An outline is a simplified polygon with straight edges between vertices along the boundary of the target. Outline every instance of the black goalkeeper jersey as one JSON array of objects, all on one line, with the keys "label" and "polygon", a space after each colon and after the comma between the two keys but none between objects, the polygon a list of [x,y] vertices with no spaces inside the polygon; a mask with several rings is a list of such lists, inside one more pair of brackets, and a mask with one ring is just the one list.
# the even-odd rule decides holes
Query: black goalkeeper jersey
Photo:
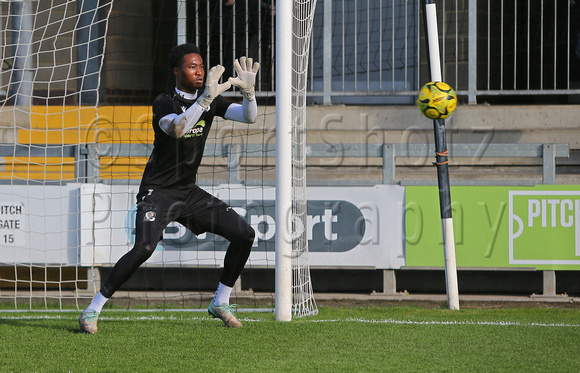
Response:
[{"label": "black goalkeeper jersey", "polygon": [[155,137],[153,150],[143,174],[140,187],[140,194],[151,189],[158,189],[187,190],[195,185],[197,172],[202,159],[205,145],[213,120],[215,116],[223,117],[227,109],[231,103],[221,96],[217,96],[212,102],[208,111],[204,112],[198,121],[190,131],[178,139],[166,134],[159,126],[160,119],[169,114],[174,113],[180,115],[196,101],[183,98],[175,92],[157,96],[153,102],[153,125]]}]

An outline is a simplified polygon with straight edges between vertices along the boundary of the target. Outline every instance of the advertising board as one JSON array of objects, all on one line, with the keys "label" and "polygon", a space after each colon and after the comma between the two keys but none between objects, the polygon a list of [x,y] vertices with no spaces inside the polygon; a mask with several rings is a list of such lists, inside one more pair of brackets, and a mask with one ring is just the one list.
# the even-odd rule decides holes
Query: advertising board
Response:
[{"label": "advertising board", "polygon": [[[524,267],[542,270],[580,270],[580,190],[579,186],[543,185],[532,187],[479,186],[456,186],[451,188],[454,227],[457,263],[457,267]],[[406,266],[415,267],[443,267],[442,235],[440,223],[437,187],[408,186],[406,190]]]},{"label": "advertising board", "polygon": [[[382,185],[371,187],[316,187],[308,188],[307,220],[306,227],[309,244],[309,261],[311,266],[326,267],[391,268],[404,266],[403,239],[404,187]],[[137,185],[130,186],[97,184],[83,186],[81,194],[81,263],[87,265],[97,264],[108,265],[113,264],[125,253],[133,247]],[[224,186],[203,188],[226,202],[256,230],[256,236],[249,262],[256,266],[274,266],[275,250],[275,188],[247,187],[240,185],[222,185]],[[172,265],[221,266],[229,242],[208,232],[197,236],[174,221],[164,230],[163,237],[147,264]]]}]

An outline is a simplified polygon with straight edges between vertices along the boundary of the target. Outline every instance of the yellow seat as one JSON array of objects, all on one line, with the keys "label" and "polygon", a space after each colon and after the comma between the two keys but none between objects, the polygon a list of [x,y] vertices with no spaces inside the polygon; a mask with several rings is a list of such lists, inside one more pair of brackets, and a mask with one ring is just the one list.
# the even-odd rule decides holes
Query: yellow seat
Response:
[{"label": "yellow seat", "polygon": [[[18,144],[60,144],[64,145],[87,144],[105,144],[109,143],[124,144],[148,144],[154,141],[154,132],[151,125],[152,116],[151,107],[147,106],[104,106],[100,107],[58,106],[32,106],[30,116],[31,124],[30,129],[19,129],[18,134]],[[5,157],[0,165],[3,165],[0,175],[0,179],[69,180],[74,179],[75,167],[74,158],[68,157],[47,157],[11,158]],[[148,157],[104,157],[100,159],[100,176],[104,179],[140,179]]]}]

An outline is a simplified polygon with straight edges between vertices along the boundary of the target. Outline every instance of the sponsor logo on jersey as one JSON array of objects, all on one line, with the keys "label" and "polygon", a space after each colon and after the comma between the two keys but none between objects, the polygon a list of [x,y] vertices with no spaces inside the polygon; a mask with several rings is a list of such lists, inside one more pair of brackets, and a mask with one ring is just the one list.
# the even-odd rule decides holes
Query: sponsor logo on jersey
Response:
[{"label": "sponsor logo on jersey", "polygon": [[200,120],[199,122],[195,124],[193,128],[186,134],[182,137],[187,138],[201,136],[203,135],[204,129],[206,124],[204,120]]}]

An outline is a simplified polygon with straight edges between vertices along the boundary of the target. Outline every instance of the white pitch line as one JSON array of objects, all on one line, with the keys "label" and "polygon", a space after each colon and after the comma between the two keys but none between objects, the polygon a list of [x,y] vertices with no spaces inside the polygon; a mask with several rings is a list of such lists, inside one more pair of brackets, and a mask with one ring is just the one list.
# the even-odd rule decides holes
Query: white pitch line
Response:
[{"label": "white pitch line", "polygon": [[[556,324],[552,323],[548,324],[544,323],[527,323],[507,321],[471,321],[473,320],[465,321],[424,321],[402,320],[389,319],[383,320],[350,319],[343,320],[345,321],[352,321],[364,323],[374,323],[397,324],[422,325],[480,325],[503,326],[533,326],[556,327],[580,327],[580,324],[566,324],[560,323]],[[340,319],[335,321],[341,321]]]},{"label": "white pitch line", "polygon": [[[423,321],[403,320],[389,319],[379,320],[371,319],[371,320],[356,318],[349,318],[347,319],[334,319],[300,320],[305,322],[320,323],[353,322],[359,323],[382,324],[411,325],[430,325],[453,326],[465,325],[496,326],[527,326],[550,327],[555,327],[578,328],[580,324],[548,323],[538,323],[534,322],[528,323],[509,321],[457,321],[453,320],[447,321],[431,321],[427,320]],[[120,317],[114,316],[101,316],[99,320],[126,321],[137,320],[167,321],[173,321],[177,320],[186,321],[195,321],[208,320],[208,317],[159,316],[141,316],[137,317],[125,316]],[[76,317],[72,318],[55,315],[24,316],[0,316],[0,320],[76,320]],[[259,322],[264,321],[259,319],[242,318],[239,320],[250,322]]]}]

